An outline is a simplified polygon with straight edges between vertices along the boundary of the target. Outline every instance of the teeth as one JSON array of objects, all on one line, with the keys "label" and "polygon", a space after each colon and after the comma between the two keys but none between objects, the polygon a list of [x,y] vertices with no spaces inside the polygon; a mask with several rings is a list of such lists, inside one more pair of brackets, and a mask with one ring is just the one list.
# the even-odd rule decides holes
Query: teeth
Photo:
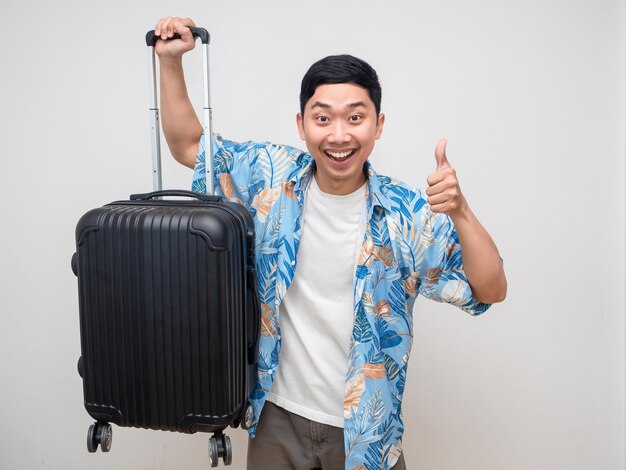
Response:
[{"label": "teeth", "polygon": [[326,152],[328,155],[336,159],[342,159],[347,157],[351,155],[353,152],[351,149],[350,151],[339,153],[327,151]]}]

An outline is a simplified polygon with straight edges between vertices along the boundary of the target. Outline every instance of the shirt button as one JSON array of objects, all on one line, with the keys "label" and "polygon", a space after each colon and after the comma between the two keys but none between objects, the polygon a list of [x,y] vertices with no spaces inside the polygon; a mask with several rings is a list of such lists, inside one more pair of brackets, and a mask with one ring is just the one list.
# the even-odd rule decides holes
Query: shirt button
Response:
[{"label": "shirt button", "polygon": [[295,266],[296,262],[295,260],[292,260],[291,265],[294,266]]},{"label": "shirt button", "polygon": [[281,335],[277,335],[277,340],[281,340]]},{"label": "shirt button", "polygon": [[271,370],[268,370],[268,374],[271,375],[273,374],[273,370],[269,369]]}]

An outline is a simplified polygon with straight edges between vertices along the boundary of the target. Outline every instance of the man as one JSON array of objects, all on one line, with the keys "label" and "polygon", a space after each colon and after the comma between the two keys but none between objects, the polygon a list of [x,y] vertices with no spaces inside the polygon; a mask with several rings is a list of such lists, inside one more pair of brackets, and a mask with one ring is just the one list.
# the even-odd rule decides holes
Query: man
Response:
[{"label": "man", "polygon": [[[345,55],[326,57],[312,66],[302,81],[297,127],[309,153],[289,147],[248,142],[243,145],[217,138],[213,158],[217,191],[249,208],[256,225],[256,263],[262,307],[262,327],[258,355],[258,383],[250,399],[255,412],[248,455],[248,469],[406,469],[401,450],[403,426],[401,405],[412,338],[412,307],[418,293],[435,300],[452,303],[477,316],[493,303],[504,300],[507,284],[496,245],[469,208],[445,153],[446,141],[442,139],[435,150],[437,169],[429,178],[426,193],[375,173],[367,160],[384,127],[385,117],[380,111],[381,91],[376,71],[360,59]],[[164,18],[155,27],[156,34],[166,40],[178,32],[182,39],[157,42],[161,74],[161,109],[164,132],[174,158],[194,170],[193,189],[204,192],[205,137],[186,93],[181,56],[195,45],[188,28],[195,25],[190,19]]]}]

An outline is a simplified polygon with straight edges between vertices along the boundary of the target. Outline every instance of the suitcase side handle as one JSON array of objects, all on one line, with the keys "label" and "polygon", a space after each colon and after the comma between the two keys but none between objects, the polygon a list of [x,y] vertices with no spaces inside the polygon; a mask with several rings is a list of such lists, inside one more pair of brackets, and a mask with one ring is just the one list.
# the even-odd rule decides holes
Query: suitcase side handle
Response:
[{"label": "suitcase side handle", "polygon": [[[210,41],[210,35],[206,29],[202,28],[192,27],[190,30],[194,38],[200,38],[201,42],[208,45]],[[156,41],[161,38],[156,35],[154,30],[151,30],[146,33],[146,45],[149,47],[153,47],[156,45]],[[175,34],[172,39],[181,39],[180,35]]]},{"label": "suitcase side handle", "polygon": [[220,196],[204,194],[185,190],[161,190],[148,193],[134,194],[130,195],[130,201],[147,201],[158,197],[165,196],[187,197],[209,202],[218,202],[222,200]]},{"label": "suitcase side handle", "polygon": [[257,360],[257,352],[258,342],[260,334],[261,320],[262,313],[260,303],[258,292],[258,288],[256,271],[253,265],[248,267],[247,276],[248,292],[250,296],[249,301],[251,302],[252,312],[248,312],[248,320],[252,322],[252,340],[249,339],[248,352],[248,364],[255,364]]}]

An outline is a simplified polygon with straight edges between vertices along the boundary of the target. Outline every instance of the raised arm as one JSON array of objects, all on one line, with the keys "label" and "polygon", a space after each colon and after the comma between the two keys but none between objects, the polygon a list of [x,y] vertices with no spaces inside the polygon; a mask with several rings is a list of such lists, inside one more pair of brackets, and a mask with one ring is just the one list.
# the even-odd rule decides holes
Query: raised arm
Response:
[{"label": "raised arm", "polygon": [[502,263],[495,243],[471,210],[465,198],[461,192],[455,171],[446,159],[446,139],[441,139],[437,146],[435,153],[437,168],[435,172],[429,176],[427,193],[432,212],[446,213],[450,216],[457,232],[461,247],[463,269],[470,285],[474,298],[481,302],[490,304],[502,301],[506,297],[507,283]]},{"label": "raised arm", "polygon": [[[195,159],[202,132],[202,127],[190,101],[186,87],[182,63],[182,56],[194,48],[195,42],[188,27],[195,27],[195,23],[189,18],[168,17],[160,20],[155,27],[155,34],[161,38],[156,44],[156,52],[159,57],[160,73],[160,98],[161,120],[164,134],[171,153],[178,162],[190,168],[194,168]],[[179,34],[182,39],[171,39],[175,34]]]}]

